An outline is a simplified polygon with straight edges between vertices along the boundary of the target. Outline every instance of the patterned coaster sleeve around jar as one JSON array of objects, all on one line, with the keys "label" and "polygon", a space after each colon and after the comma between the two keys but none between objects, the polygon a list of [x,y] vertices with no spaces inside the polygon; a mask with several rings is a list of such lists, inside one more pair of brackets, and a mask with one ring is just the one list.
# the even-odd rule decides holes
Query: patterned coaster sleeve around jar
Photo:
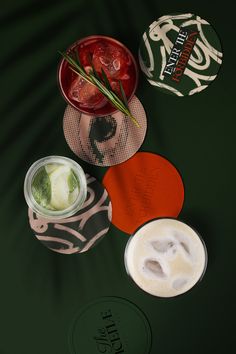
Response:
[{"label": "patterned coaster sleeve around jar", "polygon": [[127,117],[123,113],[118,112],[102,117],[97,117],[86,115],[76,110],[72,107],[68,105],[65,111],[63,125],[65,138],[70,148],[78,157],[87,162],[99,166],[110,166],[115,165],[127,160],[137,152],[144,140],[147,128],[147,123],[146,114],[142,105],[135,95],[130,102],[130,109],[134,116],[140,124],[140,129]]},{"label": "patterned coaster sleeve around jar", "polygon": [[30,226],[39,241],[41,241],[45,246],[53,251],[63,254],[71,254],[85,252],[95,245],[108,232],[110,224],[112,211],[111,203],[107,192],[101,184],[92,176],[86,175],[87,181],[87,197],[82,209],[81,209],[74,215],[68,218],[57,220],[47,219],[37,215],[29,207],[29,220]]},{"label": "patterned coaster sleeve around jar", "polygon": [[182,209],[184,198],[184,187],[181,176],[178,171],[168,160],[161,156],[153,153],[139,152],[127,161],[119,165],[111,167],[108,169],[103,179],[103,183],[108,192],[111,199],[113,211],[112,222],[117,228],[131,235],[139,226],[152,219],[160,217],[177,217]]},{"label": "patterned coaster sleeve around jar", "polygon": [[211,82],[215,79],[222,63],[222,59],[223,55],[220,41],[215,31],[207,21],[191,13],[173,14],[162,17],[152,23],[144,33],[140,44],[139,55],[139,60],[141,68],[150,84],[164,92],[180,96],[192,95],[201,91],[208,87]]}]

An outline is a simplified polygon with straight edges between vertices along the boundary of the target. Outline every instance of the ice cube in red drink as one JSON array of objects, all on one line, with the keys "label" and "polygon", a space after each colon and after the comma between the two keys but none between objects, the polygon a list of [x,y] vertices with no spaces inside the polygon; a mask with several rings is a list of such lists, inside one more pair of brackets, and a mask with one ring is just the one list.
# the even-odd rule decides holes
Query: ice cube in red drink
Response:
[{"label": "ice cube in red drink", "polygon": [[96,87],[85,80],[80,76],[78,75],[74,80],[71,85],[68,94],[69,98],[75,101],[80,103],[83,107],[91,108],[96,106],[97,109],[100,108],[106,104],[107,102],[106,98],[103,95]]},{"label": "ice cube in red drink", "polygon": [[[96,71],[100,73],[103,69],[106,74],[108,78],[112,78],[121,79],[127,72],[127,68],[131,63],[130,59],[124,50],[124,49],[109,43],[99,42],[94,49],[92,60]],[[128,74],[127,77],[128,80]]]}]

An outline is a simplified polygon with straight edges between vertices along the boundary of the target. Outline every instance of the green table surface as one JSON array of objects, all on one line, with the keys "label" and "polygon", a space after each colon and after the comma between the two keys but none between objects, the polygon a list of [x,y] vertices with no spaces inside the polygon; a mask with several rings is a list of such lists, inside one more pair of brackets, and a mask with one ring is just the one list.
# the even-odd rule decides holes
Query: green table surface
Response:
[{"label": "green table surface", "polygon": [[[231,353],[234,347],[235,263],[236,237],[234,224],[236,195],[235,190],[236,171],[235,164],[235,57],[234,14],[230,2],[133,0],[126,1],[102,0],[49,0],[45,1],[31,0],[10,1],[2,0],[0,9],[1,41],[0,68],[1,94],[1,156],[0,188],[1,218],[0,296],[0,354],[68,354],[67,332],[76,311],[90,301],[100,296],[119,296],[131,300],[144,311],[152,326],[153,340],[151,354],[180,354]],[[54,154],[67,156],[80,162],[86,171],[101,181],[106,169],[86,164],[74,155],[65,142],[62,126],[63,113],[66,105],[58,90],[57,81],[58,50],[62,50],[79,38],[93,34],[101,34],[115,37],[125,44],[136,54],[142,33],[152,21],[165,14],[185,11],[195,13],[206,19],[217,29],[223,45],[224,61],[217,80],[206,90],[191,97],[181,98],[166,95],[152,88],[141,74],[137,95],[145,107],[148,117],[148,132],[140,151],[150,151],[162,154],[175,164],[181,172],[185,186],[185,202],[180,218],[194,225],[202,235],[208,248],[209,262],[207,271],[201,284],[185,295],[172,299],[158,299],[143,292],[130,281],[126,274],[123,262],[123,254],[128,236],[112,226],[107,236],[95,248],[84,254],[67,256],[54,253],[40,244],[34,236],[28,224],[27,209],[23,194],[23,183],[25,174],[31,163],[44,156]]]}]

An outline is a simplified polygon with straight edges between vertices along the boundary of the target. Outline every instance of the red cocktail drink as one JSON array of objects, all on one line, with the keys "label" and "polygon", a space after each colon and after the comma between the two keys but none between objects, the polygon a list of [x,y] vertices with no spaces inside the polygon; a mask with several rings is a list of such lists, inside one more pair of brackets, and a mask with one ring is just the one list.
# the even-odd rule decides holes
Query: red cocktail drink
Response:
[{"label": "red cocktail drink", "polygon": [[[121,97],[120,83],[121,83],[128,101],[132,98],[137,86],[138,76],[138,72],[137,65],[133,56],[129,50],[124,45],[112,38],[104,36],[90,36],[82,39],[73,44],[67,51],[67,54],[75,56],[76,50],[81,64],[87,73],[92,69],[92,64],[98,75],[102,77],[102,70],[106,75],[112,89],[117,95]],[[58,76],[60,89],[66,101],[76,109],[84,113],[91,115],[102,116],[113,113],[117,110],[99,90],[97,87],[86,81],[78,74],[71,70],[70,64],[63,58],[59,66]]]}]

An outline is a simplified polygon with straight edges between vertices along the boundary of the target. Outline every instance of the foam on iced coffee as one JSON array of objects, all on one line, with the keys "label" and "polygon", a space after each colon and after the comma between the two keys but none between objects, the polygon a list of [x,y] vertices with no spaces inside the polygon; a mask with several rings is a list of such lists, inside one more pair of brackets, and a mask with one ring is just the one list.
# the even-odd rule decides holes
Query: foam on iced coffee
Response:
[{"label": "foam on iced coffee", "polygon": [[157,219],[150,222],[141,227],[130,240],[127,246],[125,254],[125,259],[127,271],[140,288],[153,295],[163,297],[172,297],[184,293],[194,286],[204,273],[206,262],[206,252],[204,244],[195,231],[190,227],[184,223],[174,219],[168,219]]}]

